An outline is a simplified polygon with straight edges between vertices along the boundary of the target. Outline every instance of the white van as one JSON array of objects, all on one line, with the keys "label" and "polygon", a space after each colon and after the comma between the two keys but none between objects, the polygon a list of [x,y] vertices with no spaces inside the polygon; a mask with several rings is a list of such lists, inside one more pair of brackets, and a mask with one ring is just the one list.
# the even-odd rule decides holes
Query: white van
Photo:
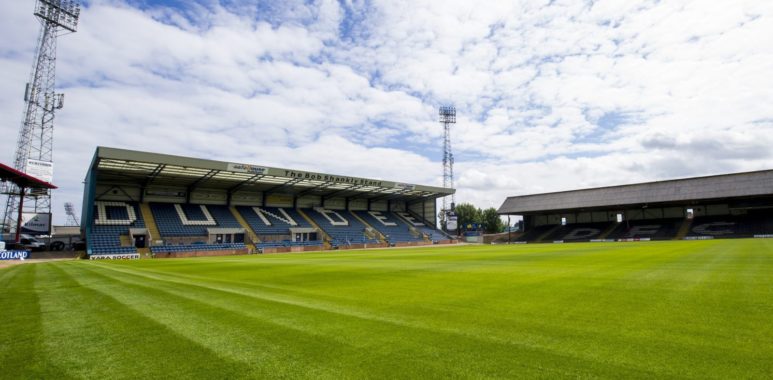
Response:
[{"label": "white van", "polygon": [[43,242],[30,235],[24,234],[20,234],[20,240],[18,245],[15,244],[16,235],[12,233],[10,234],[3,234],[2,239],[7,247],[12,247],[15,249],[26,249],[34,251],[41,251],[46,249],[46,244]]}]

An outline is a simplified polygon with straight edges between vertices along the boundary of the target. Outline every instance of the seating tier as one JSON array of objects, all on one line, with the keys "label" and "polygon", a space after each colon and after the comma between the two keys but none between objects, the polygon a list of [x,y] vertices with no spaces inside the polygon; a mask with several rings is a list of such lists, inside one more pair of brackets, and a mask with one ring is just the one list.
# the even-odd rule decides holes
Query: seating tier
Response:
[{"label": "seating tier", "polygon": [[[146,228],[137,204],[132,202],[98,202],[95,206],[93,225],[90,234],[87,239],[87,243],[92,255],[109,254],[118,254],[137,253],[136,247],[122,247],[120,239],[121,235],[129,235],[129,228]],[[132,210],[134,215],[130,216],[130,210]]]},{"label": "seating tier", "polygon": [[541,236],[557,226],[555,225],[542,225],[538,226],[529,228],[525,231],[523,235],[516,239],[516,241],[530,242],[535,241],[541,237]]},{"label": "seating tier", "polygon": [[408,225],[395,214],[388,212],[376,212],[383,221],[389,224],[395,224],[392,226],[388,226],[383,223],[377,218],[367,211],[355,211],[354,213],[361,218],[371,226],[377,230],[383,235],[389,243],[423,241],[421,236],[416,237],[412,235]]},{"label": "seating tier", "polygon": [[[203,210],[200,205],[184,204],[179,205],[190,224],[185,224],[178,213],[175,204],[159,203],[151,203],[150,207],[154,217],[160,234],[164,237],[207,236],[207,228],[243,228],[231,213],[227,206],[217,205],[207,205]],[[204,210],[210,213],[211,220],[205,215]]]},{"label": "seating tier", "polygon": [[423,227],[419,227],[418,230],[422,233],[427,235],[431,241],[435,242],[449,239],[449,237],[444,234],[436,229],[430,227],[424,226]]},{"label": "seating tier", "polygon": [[632,220],[622,222],[606,237],[610,239],[638,239],[647,238],[653,240],[669,240],[674,238],[677,234],[681,225],[685,219],[682,218],[670,218],[666,219]]},{"label": "seating tier", "polygon": [[305,209],[304,212],[322,229],[332,238],[331,244],[333,247],[346,246],[353,244],[374,244],[379,242],[375,239],[370,239],[365,236],[365,232],[366,226],[362,223],[348,211],[338,210],[334,212],[349,224],[347,225],[333,225],[328,219],[315,209]]},{"label": "seating tier", "polygon": [[310,241],[304,241],[298,242],[287,240],[280,241],[263,242],[256,244],[256,248],[275,248],[282,247],[305,246],[322,246],[323,242],[318,240]]},{"label": "seating tier", "polygon": [[755,214],[715,216],[706,216],[696,217],[691,224],[690,229],[687,235],[688,238],[737,238],[752,237],[756,235],[766,235],[773,234],[773,215],[769,215],[761,213]]},{"label": "seating tier", "polygon": [[244,243],[225,243],[221,244],[201,244],[179,245],[175,245],[151,246],[151,252],[156,253],[168,253],[183,252],[206,251],[231,250],[236,249],[247,249]]},{"label": "seating tier", "polygon": [[595,223],[575,223],[562,226],[543,239],[546,241],[589,241],[592,239],[596,239],[614,223],[612,222],[599,222]]},{"label": "seating tier", "polygon": [[264,217],[271,224],[266,224],[258,215],[253,207],[242,206],[238,206],[237,210],[247,222],[252,230],[258,235],[290,235],[289,229],[293,227],[312,228],[311,224],[295,210],[291,208],[281,208],[296,224],[295,226],[288,223],[279,208],[273,207],[260,207],[260,209],[265,211]]}]

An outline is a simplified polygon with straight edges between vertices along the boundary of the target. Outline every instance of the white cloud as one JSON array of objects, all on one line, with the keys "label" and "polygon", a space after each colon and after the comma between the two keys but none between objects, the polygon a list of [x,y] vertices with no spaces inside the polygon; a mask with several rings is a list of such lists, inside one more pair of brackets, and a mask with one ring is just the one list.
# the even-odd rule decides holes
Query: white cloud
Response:
[{"label": "white cloud", "polygon": [[[773,3],[752,0],[728,2],[597,1],[592,3],[552,1],[487,3],[414,1],[336,2],[332,1],[255,3],[190,3],[183,9],[149,5],[142,10],[118,0],[97,0],[83,10],[79,32],[59,39],[58,82],[66,94],[66,107],[57,114],[55,158],[57,191],[55,211],[66,201],[79,202],[83,177],[96,145],[102,145],[431,184],[441,184],[440,147],[441,126],[436,120],[437,105],[452,103],[458,107],[458,121],[453,130],[459,202],[470,201],[481,207],[496,206],[508,195],[773,167],[773,108],[773,46],[766,41],[773,32]],[[4,2],[0,7],[0,47],[0,113],[2,162],[11,162],[23,104],[21,97],[30,69],[37,31],[30,3]]]}]

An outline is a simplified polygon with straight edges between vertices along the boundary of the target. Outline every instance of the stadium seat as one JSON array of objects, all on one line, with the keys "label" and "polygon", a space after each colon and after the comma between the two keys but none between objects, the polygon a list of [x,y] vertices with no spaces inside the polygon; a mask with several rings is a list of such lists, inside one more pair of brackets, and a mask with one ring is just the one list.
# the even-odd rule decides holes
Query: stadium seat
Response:
[{"label": "stadium seat", "polygon": [[756,235],[766,235],[773,234],[773,216],[760,212],[738,215],[710,216],[699,216],[694,219],[686,238],[690,239],[701,238],[744,238],[753,237]]},{"label": "stadium seat", "polygon": [[551,229],[556,228],[556,225],[541,225],[539,226],[527,228],[523,235],[516,239],[516,241],[523,242],[532,242],[537,240],[543,235],[551,230]]},{"label": "stadium seat", "polygon": [[137,253],[136,247],[122,247],[120,239],[121,235],[129,235],[129,228],[144,228],[145,225],[137,204],[133,202],[108,202],[96,201],[94,208],[94,221],[91,232],[87,238],[87,243],[92,255],[117,254]]},{"label": "stadium seat", "polygon": [[153,246],[150,248],[152,253],[156,254],[163,253],[191,252],[200,251],[210,251],[229,250],[246,249],[245,243],[224,243],[222,244],[201,244],[179,245],[171,245]]},{"label": "stadium seat", "polygon": [[638,239],[661,240],[669,240],[674,238],[677,234],[681,225],[684,220],[683,218],[669,218],[665,219],[655,219],[635,220],[623,221],[606,237],[609,239]]},{"label": "stadium seat", "polygon": [[246,221],[255,234],[259,236],[272,235],[290,235],[289,229],[294,227],[307,228],[312,228],[312,225],[295,210],[291,208],[263,207],[258,207],[238,206],[237,210]]},{"label": "stadium seat", "polygon": [[227,228],[241,228],[241,225],[231,213],[227,206],[217,205],[206,205],[151,203],[150,207],[154,217],[161,236],[165,238],[170,237],[203,236],[207,236],[207,229],[212,227]]},{"label": "stadium seat", "polygon": [[417,235],[412,234],[409,225],[396,215],[390,212],[372,211],[354,211],[354,213],[382,234],[389,243],[408,242],[423,241],[423,238],[417,229]]},{"label": "stadium seat", "polygon": [[280,240],[282,241],[277,241],[263,242],[256,244],[256,248],[268,248],[291,247],[322,246],[323,242],[318,240],[310,241],[304,241],[298,242],[287,240]]},{"label": "stadium seat", "polygon": [[543,238],[544,241],[589,241],[593,239],[597,239],[604,231],[611,227],[612,222],[599,222],[597,223],[575,223],[564,225],[549,234],[547,237]]},{"label": "stadium seat", "polygon": [[331,237],[331,245],[334,247],[347,246],[355,244],[373,244],[378,243],[378,239],[371,239],[365,236],[366,226],[362,223],[348,211],[340,210],[331,210],[320,208],[304,209],[304,212],[322,229]]}]

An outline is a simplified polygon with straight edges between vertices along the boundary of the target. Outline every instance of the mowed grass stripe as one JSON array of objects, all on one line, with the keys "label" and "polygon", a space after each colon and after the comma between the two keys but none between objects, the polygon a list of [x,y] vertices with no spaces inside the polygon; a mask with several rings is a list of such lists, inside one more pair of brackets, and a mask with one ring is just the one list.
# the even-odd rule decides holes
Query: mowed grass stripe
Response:
[{"label": "mowed grass stripe", "polygon": [[[46,354],[50,361],[58,364],[63,369],[63,373],[78,378],[166,378],[170,375],[177,377],[198,377],[225,378],[234,377],[240,370],[240,364],[203,347],[173,332],[157,322],[126,307],[110,297],[82,286],[62,268],[68,265],[38,264],[40,280],[35,286],[39,290]],[[30,361],[37,360],[33,356]]]},{"label": "mowed grass stripe", "polygon": [[[516,373],[511,367],[504,372],[497,368],[502,363],[512,363],[510,359],[527,356],[544,361],[553,356],[556,363],[574,362],[580,368],[591,366],[574,358],[524,347],[510,347],[500,342],[482,340],[474,336],[452,334],[442,331],[412,327],[361,315],[338,314],[335,310],[309,308],[297,302],[285,303],[242,294],[208,288],[191,284],[162,283],[147,284],[154,290],[164,288],[164,292],[210,305],[217,304],[219,309],[233,311],[238,317],[247,316],[308,334],[321,341],[322,346],[310,351],[327,354],[318,358],[305,354],[306,361],[330,368],[337,368],[339,363],[351,370],[351,363],[357,363],[368,370],[353,377],[360,377],[370,373],[387,373],[407,377],[448,376],[483,374],[506,376],[530,373],[563,373],[552,367],[543,368],[524,362]],[[296,346],[307,346],[310,342],[300,343],[293,332],[279,332]],[[252,321],[243,320],[226,323],[225,329],[250,325]],[[229,320],[223,312],[207,323],[211,326]],[[470,354],[479,355],[481,358],[468,358],[464,367],[458,367],[459,360]],[[476,351],[459,352],[459,346],[466,348],[480,346]],[[137,282],[124,278],[128,286],[136,286]],[[290,360],[277,355],[277,360],[290,364]],[[255,334],[256,329],[251,327],[245,334]],[[480,354],[481,349],[492,351],[484,355]],[[617,373],[628,371],[622,368]],[[345,372],[336,372],[336,377]],[[242,336],[241,330],[237,335]]]},{"label": "mowed grass stripe", "polygon": [[[558,279],[560,283],[585,290],[583,295],[573,292],[550,290],[563,296],[551,298],[555,303],[564,307],[564,313],[546,318],[557,324],[550,329],[561,332],[561,325],[572,325],[580,332],[586,332],[587,344],[599,343],[600,336],[608,350],[602,354],[611,360],[637,359],[649,366],[656,362],[672,369],[670,373],[688,377],[693,367],[689,365],[680,365],[680,361],[690,362],[704,358],[715,368],[740,369],[742,374],[747,374],[746,369],[738,367],[735,359],[726,355],[725,342],[711,342],[700,336],[684,333],[682,325],[672,323],[671,317],[684,306],[684,298],[690,296],[689,289],[706,277],[706,273],[718,268],[708,268],[704,257],[699,267],[683,264],[681,259],[694,253],[684,248],[696,246],[680,242],[649,245],[629,246],[626,255],[650,257],[647,261],[652,264],[635,271],[598,272],[589,280],[581,276],[570,281]],[[626,288],[627,277],[634,273],[659,271],[668,266],[680,268],[667,276],[667,282],[652,280],[635,282],[637,291],[618,291]],[[758,350],[749,349],[744,354],[759,359],[758,363],[766,363]],[[647,248],[659,253],[655,255],[637,251]],[[671,304],[663,299],[681,299],[682,303]],[[568,336],[572,341],[583,341],[583,336]],[[688,273],[686,277],[680,277],[685,270],[697,274],[698,279]],[[571,246],[551,246],[560,251]],[[710,331],[715,327],[709,324],[704,331]],[[567,294],[571,295],[575,302],[568,302]],[[614,257],[604,259],[617,263]],[[623,340],[616,345],[615,337]],[[722,257],[732,257],[732,251]],[[750,335],[760,332],[749,330]],[[725,321],[732,325],[732,320]],[[707,259],[715,260],[714,256]]]},{"label": "mowed grass stripe", "polygon": [[[217,283],[218,289],[254,297],[261,293],[261,297],[279,302],[291,303],[296,305],[324,310],[371,319],[376,319],[385,322],[418,327],[425,327],[424,325],[415,323],[425,321],[421,318],[418,318],[414,315],[401,320],[401,315],[389,317],[384,313],[378,315],[351,308],[344,308],[339,305],[333,304],[326,304],[317,299],[305,299],[302,297],[291,297],[293,292],[287,291],[288,287],[284,287],[282,294],[278,296],[270,292],[266,294],[263,289],[256,289],[263,286],[258,285],[251,289],[243,282],[239,282],[220,280],[209,282],[209,287],[214,287],[213,283]],[[173,274],[167,274],[168,280],[187,285],[194,285],[200,283],[204,278],[196,276]],[[435,304],[431,311],[449,312],[456,311],[450,307],[441,309],[442,304]],[[463,333],[470,329],[470,325],[465,325],[451,332]],[[146,270],[139,272],[133,272],[142,276],[149,276]],[[567,298],[576,298],[577,294],[564,295]],[[153,278],[159,276],[158,272],[154,272]],[[334,300],[341,301],[340,297]],[[477,305],[472,305],[473,307],[477,309]],[[555,298],[551,302],[556,303]],[[421,304],[415,307],[421,308]],[[359,302],[365,301],[363,300],[356,300]],[[563,305],[564,302],[557,302]]]},{"label": "mowed grass stripe", "polygon": [[0,301],[3,326],[0,330],[0,378],[57,378],[66,379],[70,378],[57,362],[49,358],[44,349],[45,337],[42,326],[42,320],[45,316],[41,313],[38,295],[34,288],[37,265],[16,265],[3,270],[0,274]]},{"label": "mowed grass stripe", "polygon": [[[260,298],[305,307],[361,318],[377,320],[386,323],[390,323],[405,326],[468,336],[477,339],[484,339],[498,343],[505,343],[525,347],[540,348],[544,346],[531,344],[525,339],[523,334],[530,334],[526,331],[522,331],[517,340],[505,339],[498,334],[500,326],[493,326],[497,329],[484,333],[480,330],[480,326],[471,326],[465,321],[452,329],[449,325],[443,326],[427,325],[425,316],[417,317],[417,311],[421,312],[419,305],[414,306],[413,315],[401,315],[388,316],[383,311],[378,315],[361,310],[355,309],[349,306],[345,307],[334,304],[324,304],[317,300],[289,297],[286,292],[279,296],[270,293],[266,294],[262,289],[253,289],[245,288],[245,284],[231,282],[232,288],[223,285],[227,281],[218,280],[217,290],[233,292],[255,298],[260,293]],[[189,278],[191,276],[168,275],[170,281],[189,286],[195,286],[203,281],[201,277]],[[424,308],[424,315],[430,312],[436,314],[441,313],[454,315],[450,313],[459,312],[458,308],[446,308],[441,310],[437,306],[430,309]],[[511,317],[507,321],[515,323],[520,322]],[[140,276],[148,276],[147,272],[141,272]],[[534,330],[535,326],[531,326],[530,330]],[[208,287],[215,287],[211,283]]]},{"label": "mowed grass stripe", "polygon": [[[580,329],[580,332],[585,333],[582,335],[587,336],[591,336],[591,338],[594,334],[593,328],[594,329],[597,325],[603,326],[605,324],[603,323],[597,323],[595,324],[590,326],[590,328],[586,329]],[[569,341],[574,341],[578,340],[575,338],[580,338],[579,342],[582,344],[582,340],[583,336],[575,337],[577,336],[569,336],[565,338],[567,338],[572,339]],[[560,331],[562,327],[560,323],[559,325],[553,327],[552,330],[558,330]],[[572,347],[575,345],[569,344],[565,344],[566,348],[573,349],[578,348],[576,347]],[[607,355],[616,353],[617,349],[610,349],[610,351]],[[559,304],[566,304],[563,302],[559,302]],[[629,345],[633,342],[628,341]],[[642,345],[646,345],[645,341]],[[622,347],[625,348],[624,344]],[[600,321],[598,322],[604,322],[602,321],[604,320]],[[668,358],[667,355],[666,358]],[[668,343],[670,342],[665,342]]]},{"label": "mowed grass stripe", "polygon": [[[757,342],[769,347],[760,351],[759,346],[740,344],[750,338],[756,342],[761,332],[771,337],[770,325],[761,321],[762,314],[751,315],[741,312],[740,303],[756,298],[759,290],[765,289],[764,282],[753,281],[748,285],[755,285],[755,292],[738,292],[731,288],[723,289],[717,287],[728,271],[727,263],[733,263],[735,270],[756,272],[766,267],[737,267],[736,261],[744,257],[743,248],[747,242],[701,243],[685,247],[701,246],[699,250],[683,252],[680,260],[669,260],[653,267],[631,272],[618,283],[609,283],[609,289],[588,301],[585,305],[590,309],[601,309],[603,313],[574,313],[569,319],[597,318],[589,321],[599,326],[618,328],[627,335],[652,338],[650,343],[624,347],[612,356],[638,357],[648,362],[677,369],[679,376],[700,378],[706,376],[706,367],[712,368],[712,373],[744,377],[752,373],[762,374],[770,370],[770,364],[765,357],[773,349],[768,342]],[[614,313],[619,303],[628,303],[624,313]],[[738,365],[738,357],[746,357],[749,367]],[[612,289],[622,290],[616,296],[604,295]],[[740,314],[751,318],[739,320]],[[767,271],[772,267],[768,262]],[[666,243],[670,246],[679,243]]]},{"label": "mowed grass stripe", "polygon": [[[495,336],[496,332],[490,332],[487,334],[478,334],[477,337],[481,337],[481,336],[485,337],[489,339],[494,338],[499,338]],[[477,326],[468,324],[465,324],[457,330],[465,329],[470,330],[475,328]],[[570,353],[574,351],[572,345],[567,345],[566,349]],[[554,333],[557,328],[549,326]],[[528,330],[534,330],[536,326],[531,326]],[[582,335],[587,335],[585,330],[581,331]],[[518,344],[523,346],[523,343],[519,341]],[[628,344],[631,342],[627,341],[624,343]],[[612,365],[612,363],[607,363],[607,365]],[[501,339],[496,339],[497,341],[501,341]],[[559,331],[561,326],[558,326]],[[582,339],[582,336],[578,337]]]},{"label": "mowed grass stripe", "polygon": [[[276,310],[276,302],[263,302],[259,299],[246,300],[235,295],[209,289],[204,286],[174,283],[145,277],[138,279],[125,273],[115,272],[96,273],[90,270],[81,278],[90,282],[87,286],[112,294],[128,305],[208,347],[212,347],[240,361],[253,364],[258,369],[266,369],[266,375],[300,377],[333,377],[340,357],[330,356],[331,351],[338,350],[341,357],[351,359],[360,352],[335,336],[328,337],[321,332],[311,331],[305,322],[307,310],[299,308],[288,310]],[[185,323],[180,323],[179,315],[186,315]],[[277,319],[265,318],[280,313]]]},{"label": "mowed grass stripe", "polygon": [[[129,331],[88,333],[75,346],[86,347],[90,341],[101,349],[89,351],[91,361],[108,360],[94,369],[90,361],[62,356],[59,342],[68,332],[50,316],[72,318],[98,312],[114,318],[124,314],[136,322],[128,325],[142,337],[145,326],[171,336],[165,341],[145,342],[153,352],[195,350],[230,368],[219,377],[217,364],[195,365],[173,356],[180,373],[214,377],[362,378],[367,377],[593,377],[770,378],[773,373],[773,326],[773,240],[737,240],[731,241],[503,246],[481,246],[245,257],[229,257],[123,262],[63,262],[20,279],[11,267],[0,271],[0,280],[19,287],[6,301],[35,300],[23,292],[30,286],[39,300],[40,328],[23,331],[3,331],[3,339],[13,343],[16,337],[42,335],[38,345],[29,345],[48,363],[62,366],[61,372],[77,377],[120,377],[116,371],[131,371],[131,366],[111,362]],[[163,368],[147,355],[139,357],[150,369],[138,372],[153,377]],[[30,365],[13,368],[24,377],[42,377]],[[79,295],[67,310],[60,308],[69,291]],[[88,330],[90,325],[78,322],[72,331]]]}]

